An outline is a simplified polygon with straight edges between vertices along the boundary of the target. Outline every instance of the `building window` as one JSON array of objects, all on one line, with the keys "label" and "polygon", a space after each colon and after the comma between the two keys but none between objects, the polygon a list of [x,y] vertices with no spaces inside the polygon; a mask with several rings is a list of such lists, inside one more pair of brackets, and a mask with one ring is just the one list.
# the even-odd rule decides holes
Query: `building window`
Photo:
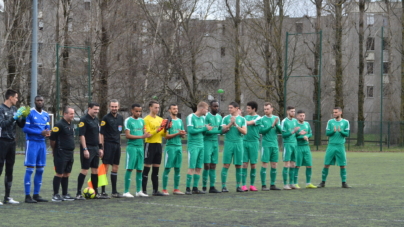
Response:
[{"label": "building window", "polygon": [[43,67],[42,63],[38,63],[37,68],[38,66],[38,74],[41,75],[42,75],[43,71]]},{"label": "building window", "polygon": [[374,24],[374,14],[367,14],[367,25],[369,26],[373,26]]},{"label": "building window", "polygon": [[369,75],[370,74],[374,74],[374,62],[367,62],[367,74]]},{"label": "building window", "polygon": [[44,23],[41,19],[38,23],[38,28],[39,30],[43,30],[44,26]]},{"label": "building window", "polygon": [[89,2],[84,2],[85,11],[86,10],[90,10],[91,3]]},{"label": "building window", "polygon": [[43,43],[42,42],[38,42],[38,53],[40,53],[43,47]]},{"label": "building window", "polygon": [[226,29],[226,28],[225,24],[222,24],[222,35],[225,35]]},{"label": "building window", "polygon": [[373,86],[367,86],[367,93],[366,94],[368,95],[365,95],[369,98],[373,98],[374,97],[373,94]]},{"label": "building window", "polygon": [[303,23],[299,22],[297,23],[295,23],[296,29],[296,33],[303,33]]},{"label": "building window", "polygon": [[388,74],[390,70],[390,63],[388,62],[383,62],[383,74]]},{"label": "building window", "polygon": [[388,45],[390,44],[389,39],[388,37],[384,37],[383,40],[383,50],[388,50],[390,46]]},{"label": "building window", "polygon": [[375,38],[373,37],[368,37],[366,43],[366,50],[374,50],[374,44]]},{"label": "building window", "polygon": [[221,57],[225,57],[226,53],[226,52],[225,49],[226,51],[225,47],[221,47]]}]

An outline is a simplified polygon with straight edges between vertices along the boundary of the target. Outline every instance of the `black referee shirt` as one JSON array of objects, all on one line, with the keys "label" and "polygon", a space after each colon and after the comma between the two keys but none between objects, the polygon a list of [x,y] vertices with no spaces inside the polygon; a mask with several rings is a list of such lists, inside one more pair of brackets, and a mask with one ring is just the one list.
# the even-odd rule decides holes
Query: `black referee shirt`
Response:
[{"label": "black referee shirt", "polygon": [[56,123],[52,130],[51,137],[50,135],[50,140],[55,141],[56,141],[56,148],[64,150],[73,151],[75,148],[74,133],[74,129],[73,125],[68,123],[65,119],[62,118],[61,120]]},{"label": "black referee shirt", "polygon": [[97,117],[93,118],[88,114],[87,114],[80,119],[79,128],[79,136],[84,136],[86,141],[86,144],[90,146],[98,146],[99,144],[99,121]]},{"label": "black referee shirt", "polygon": [[108,114],[104,116],[101,122],[101,133],[104,137],[104,141],[120,144],[120,135],[122,131],[123,127],[123,118],[122,116],[118,114],[114,118],[113,114],[109,113]]}]

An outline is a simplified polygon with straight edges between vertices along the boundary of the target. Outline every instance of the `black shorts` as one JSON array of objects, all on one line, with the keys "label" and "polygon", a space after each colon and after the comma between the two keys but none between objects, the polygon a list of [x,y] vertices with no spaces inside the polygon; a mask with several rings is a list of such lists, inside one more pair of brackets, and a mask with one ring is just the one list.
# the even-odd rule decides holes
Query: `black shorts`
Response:
[{"label": "black shorts", "polygon": [[98,168],[99,164],[99,147],[97,146],[87,146],[88,151],[89,151],[90,156],[87,160],[84,156],[84,152],[82,147],[80,147],[80,153],[81,169],[87,170],[90,168]]},{"label": "black shorts", "polygon": [[[3,164],[6,162],[6,165],[9,165],[13,166],[15,162],[16,147],[16,143],[15,140],[1,139],[0,140],[0,163]],[[2,168],[0,171],[1,174],[2,170]]]},{"label": "black shorts", "polygon": [[144,148],[144,164],[150,165],[153,164],[161,164],[162,154],[162,147],[161,143],[145,143]]},{"label": "black shorts", "polygon": [[119,165],[121,156],[121,149],[120,144],[117,143],[107,142],[108,141],[104,142],[104,154],[102,160],[103,164],[115,165]]},{"label": "black shorts", "polygon": [[54,156],[54,164],[56,174],[71,173],[72,167],[74,162],[74,158],[73,151],[71,151],[59,149],[60,150],[55,151]]}]

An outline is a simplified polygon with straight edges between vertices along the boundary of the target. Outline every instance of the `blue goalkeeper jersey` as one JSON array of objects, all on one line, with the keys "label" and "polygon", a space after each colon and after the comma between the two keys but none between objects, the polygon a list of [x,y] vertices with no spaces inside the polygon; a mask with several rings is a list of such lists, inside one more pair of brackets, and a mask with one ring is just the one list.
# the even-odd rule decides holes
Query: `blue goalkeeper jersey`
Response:
[{"label": "blue goalkeeper jersey", "polygon": [[26,123],[23,129],[24,133],[26,133],[26,140],[30,140],[43,141],[45,140],[45,137],[41,134],[43,130],[48,129],[49,131],[50,127],[50,123],[49,125],[50,118],[47,112],[42,110],[42,112],[38,112],[35,108],[32,108],[29,115],[28,115],[26,119]]}]

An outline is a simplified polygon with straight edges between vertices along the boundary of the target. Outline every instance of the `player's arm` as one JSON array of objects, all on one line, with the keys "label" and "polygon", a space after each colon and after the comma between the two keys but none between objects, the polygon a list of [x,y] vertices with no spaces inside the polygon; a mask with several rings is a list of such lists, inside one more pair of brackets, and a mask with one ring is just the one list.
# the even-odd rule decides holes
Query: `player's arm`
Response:
[{"label": "player's arm", "polygon": [[236,126],[239,132],[243,134],[244,135],[248,134],[247,133],[247,121],[244,121],[244,124],[241,126],[240,126],[236,124]]},{"label": "player's arm", "polygon": [[165,135],[166,140],[167,139],[171,139],[177,136],[181,135],[181,131],[178,132],[173,134],[169,134],[169,130],[168,130]]},{"label": "player's arm", "polygon": [[287,123],[286,125],[284,120],[282,123],[282,136],[284,139],[288,138],[294,134],[295,134],[296,130],[291,131],[291,129],[290,129],[288,124]]},{"label": "player's arm", "polygon": [[0,108],[0,126],[1,128],[5,128],[12,125],[15,120],[12,117],[8,119],[5,118],[5,112],[3,108]]},{"label": "player's arm", "polygon": [[342,129],[339,131],[343,137],[348,137],[350,132],[349,122],[347,120],[347,126],[346,124],[345,129]]},{"label": "player's arm", "polygon": [[206,126],[201,128],[196,128],[192,125],[188,125],[187,128],[188,132],[193,135],[205,132],[205,131],[209,131],[208,130]]},{"label": "player's arm", "polygon": [[16,121],[16,124],[21,128],[23,128],[25,126],[26,122],[26,118],[25,117],[20,117],[22,118],[18,118]]},{"label": "player's arm", "polygon": [[52,153],[53,155],[56,147],[56,141],[59,135],[59,126],[56,124],[54,129],[52,131],[49,140],[50,138],[50,145],[52,149]]},{"label": "player's arm", "polygon": [[125,135],[127,139],[143,139],[148,137],[149,136],[150,138],[150,134],[147,132],[141,136],[132,135],[130,134],[130,130],[128,129],[125,130]]},{"label": "player's arm", "polygon": [[280,119],[281,118],[277,117],[277,121],[274,127],[275,127],[278,134],[281,134],[282,132],[280,121]]},{"label": "player's arm", "polygon": [[32,125],[35,123],[32,120],[32,115],[29,115],[26,120],[26,123],[23,129],[23,132],[29,134],[37,135],[41,135],[42,134],[42,130],[38,128],[31,128],[31,124]]},{"label": "player's arm", "polygon": [[270,132],[271,129],[273,128],[272,125],[268,125],[262,124],[259,130],[260,134],[264,135]]},{"label": "player's arm", "polygon": [[334,127],[332,127],[332,125],[330,121],[328,121],[326,129],[326,136],[327,136],[329,137],[334,135],[335,134]]}]

